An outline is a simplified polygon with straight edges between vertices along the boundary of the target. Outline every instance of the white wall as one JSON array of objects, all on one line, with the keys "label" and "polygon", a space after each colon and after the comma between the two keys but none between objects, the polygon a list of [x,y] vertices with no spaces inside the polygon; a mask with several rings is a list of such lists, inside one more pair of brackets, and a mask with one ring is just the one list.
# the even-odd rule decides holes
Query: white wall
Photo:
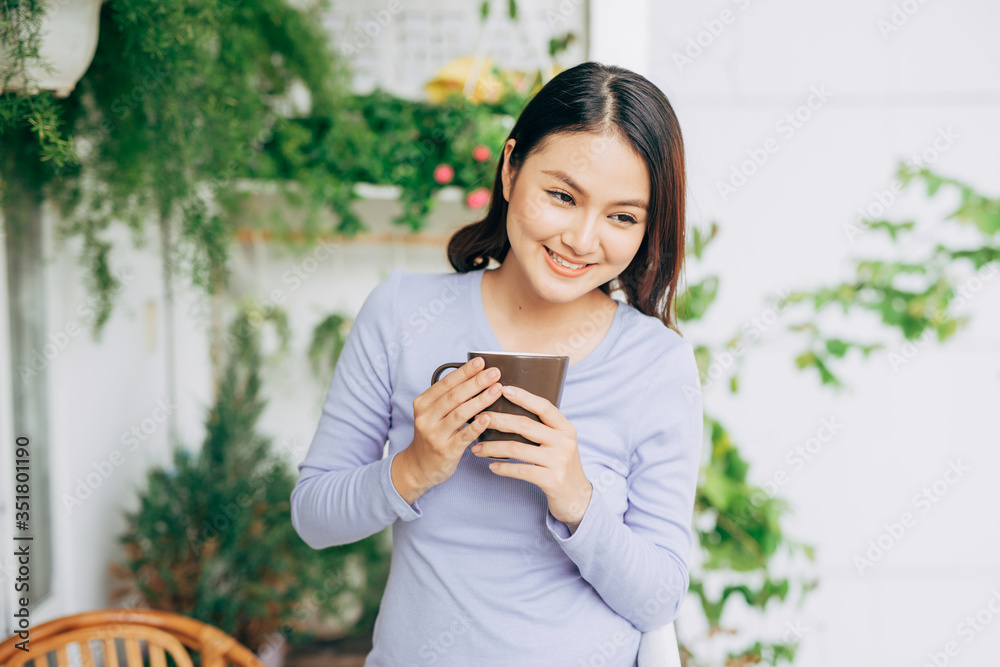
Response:
[{"label": "white wall", "polygon": [[[176,365],[176,396],[168,394],[163,289],[157,230],[151,228],[144,250],[132,250],[130,234],[118,227],[108,234],[116,249],[110,259],[113,270],[123,272],[124,286],[117,296],[114,311],[99,341],[92,340],[90,330],[93,296],[84,286],[84,273],[79,264],[79,239],[62,245],[55,238],[55,212],[46,205],[44,219],[44,265],[47,300],[38,306],[46,309],[50,340],[61,340],[60,349],[48,357],[50,441],[50,483],[54,562],[53,596],[31,617],[32,626],[59,616],[110,606],[109,564],[123,557],[117,540],[125,525],[123,512],[137,507],[137,494],[151,465],[169,462],[166,408],[174,415],[182,441],[191,449],[197,449],[204,435],[203,417],[211,386],[206,342],[182,315],[190,294],[179,284]],[[5,348],[4,380],[10,386],[19,381],[17,369],[10,366]],[[122,440],[134,427],[136,436]]]},{"label": "white wall", "polygon": [[[842,226],[857,223],[855,210],[891,186],[898,160],[930,148],[942,127],[958,136],[932,167],[997,197],[1000,178],[1000,80],[997,76],[1000,5],[989,1],[799,3],[788,0],[733,2],[717,0],[709,3],[652,3],[650,77],[670,98],[684,130],[689,170],[690,222],[703,227],[716,220],[722,231],[701,268],[688,274],[717,273],[722,281],[719,297],[707,320],[684,331],[693,340],[723,342],[765,309],[764,298],[780,290],[831,284],[849,275],[849,259],[878,251],[871,234],[851,244]],[[797,666],[925,664],[935,657],[960,666],[994,664],[1000,649],[1000,615],[987,609],[994,591],[1000,591],[1000,543],[992,472],[1000,463],[997,431],[990,416],[1000,402],[1000,279],[987,280],[965,311],[974,322],[945,345],[927,344],[897,373],[881,355],[867,363],[851,361],[843,369],[850,391],[840,394],[820,388],[814,377],[796,370],[792,362],[804,341],[781,333],[785,324],[800,320],[790,309],[744,357],[743,390],[733,397],[718,383],[706,387],[705,408],[725,423],[752,464],[750,477],[759,484],[784,470],[789,479],[778,492],[794,506],[787,533],[817,546],[819,586],[802,609],[778,608],[762,625],[781,635],[791,622],[803,636]],[[770,137],[779,147],[742,187],[723,200],[716,185]],[[927,239],[936,235],[934,211],[947,210],[952,200],[930,204],[917,193],[891,205],[887,216],[899,220],[915,214]],[[853,560],[908,510],[915,519],[880,561],[860,573]],[[898,353],[902,341],[865,317],[848,322],[833,313],[829,327],[859,341],[885,340]],[[797,470],[785,457],[831,418],[844,425],[813,459]],[[929,510],[913,504],[913,495],[945,476],[951,460],[969,467]],[[775,123],[808,100],[814,86],[832,93],[789,138]],[[885,39],[877,23],[905,5],[913,14]],[[680,67],[675,60],[701,32],[702,52]],[[993,620],[980,631],[965,632],[958,624],[984,609],[981,619]],[[691,599],[678,625],[695,632],[698,614]],[[735,625],[753,622],[737,608],[725,620]],[[905,246],[908,257],[920,257],[924,242]],[[950,641],[953,655],[942,655]]]}]

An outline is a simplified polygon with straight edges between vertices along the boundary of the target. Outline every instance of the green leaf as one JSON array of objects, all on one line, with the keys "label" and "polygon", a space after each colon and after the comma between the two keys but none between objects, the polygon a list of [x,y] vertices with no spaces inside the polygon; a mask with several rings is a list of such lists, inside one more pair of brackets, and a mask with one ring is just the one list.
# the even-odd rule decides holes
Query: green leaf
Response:
[{"label": "green leaf", "polygon": [[814,364],[820,373],[822,385],[829,384],[836,387],[840,386],[840,380],[831,372],[826,364],[820,359],[816,357]]},{"label": "green leaf", "polygon": [[845,354],[850,345],[842,340],[836,339],[830,339],[826,341],[826,348],[828,352],[838,358],[842,358]]},{"label": "green leaf", "polygon": [[924,179],[927,186],[927,193],[928,197],[933,197],[944,181],[938,176],[929,172],[924,175]]},{"label": "green leaf", "polygon": [[903,232],[912,232],[915,227],[915,221],[907,221],[896,223],[886,220],[867,221],[866,225],[869,229],[876,230],[882,230],[889,234],[890,238],[894,241],[898,240],[902,236]]},{"label": "green leaf", "polygon": [[699,226],[692,225],[691,230],[691,250],[696,258],[701,259],[703,252],[714,238],[718,232],[718,225],[714,220],[706,234]]},{"label": "green leaf", "polygon": [[678,319],[682,321],[692,321],[701,319],[717,296],[719,281],[716,276],[709,276],[700,282],[688,287],[677,299],[676,312]]},{"label": "green leaf", "polygon": [[961,327],[967,324],[971,319],[967,316],[964,316],[956,318],[950,318],[941,323],[937,328],[939,342],[944,342],[954,335]]},{"label": "green leaf", "polygon": [[712,505],[719,508],[726,508],[730,506],[731,492],[731,483],[717,468],[709,468],[705,470],[705,479],[702,487],[702,491],[709,500]]},{"label": "green leaf", "polygon": [[796,357],[795,362],[797,368],[802,369],[806,368],[808,366],[815,365],[817,361],[817,358],[815,354],[811,352],[807,352]]}]

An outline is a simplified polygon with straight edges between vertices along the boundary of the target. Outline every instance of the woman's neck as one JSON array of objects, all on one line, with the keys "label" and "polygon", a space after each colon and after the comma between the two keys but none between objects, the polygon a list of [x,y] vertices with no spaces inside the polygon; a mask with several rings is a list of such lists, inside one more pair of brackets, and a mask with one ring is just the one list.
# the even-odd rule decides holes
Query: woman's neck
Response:
[{"label": "woman's neck", "polygon": [[542,333],[559,333],[574,325],[610,298],[597,288],[569,303],[554,303],[541,298],[531,285],[524,273],[508,259],[498,269],[485,271],[482,280],[482,296],[511,327]]}]

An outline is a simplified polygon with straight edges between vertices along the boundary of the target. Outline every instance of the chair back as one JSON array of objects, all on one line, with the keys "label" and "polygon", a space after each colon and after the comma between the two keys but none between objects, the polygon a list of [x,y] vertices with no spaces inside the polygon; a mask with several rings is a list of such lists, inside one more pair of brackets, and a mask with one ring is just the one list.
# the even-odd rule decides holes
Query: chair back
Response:
[{"label": "chair back", "polygon": [[[32,659],[37,667],[48,663],[39,661],[48,654],[55,653],[57,667],[70,667],[69,647],[76,645],[82,667],[95,667],[100,663],[106,667],[117,667],[120,663],[116,640],[122,640],[126,667],[167,667],[166,654],[170,655],[175,667],[194,667],[189,651],[196,651],[200,657],[202,667],[265,667],[253,652],[220,629],[195,619],[170,612],[146,609],[104,609],[62,617],[31,627],[28,653],[15,645],[22,640],[15,634],[0,644],[0,667],[21,667]],[[94,641],[101,650],[101,663],[95,660]],[[145,660],[140,642],[146,645]]]},{"label": "chair back", "polygon": [[641,634],[637,659],[637,667],[681,667],[682,663],[674,623],[672,622],[664,626]]}]

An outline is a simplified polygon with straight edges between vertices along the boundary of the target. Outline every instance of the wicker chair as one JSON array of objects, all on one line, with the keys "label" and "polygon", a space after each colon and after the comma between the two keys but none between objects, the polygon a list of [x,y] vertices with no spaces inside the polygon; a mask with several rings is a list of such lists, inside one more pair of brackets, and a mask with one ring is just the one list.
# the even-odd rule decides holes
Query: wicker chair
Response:
[{"label": "wicker chair", "polygon": [[239,667],[265,667],[255,654],[228,634],[215,627],[192,618],[169,612],[145,609],[105,609],[61,617],[30,628],[30,653],[14,647],[21,640],[16,634],[0,644],[0,667],[20,667],[33,659],[35,667],[47,667],[48,661],[43,657],[55,651],[57,667],[70,667],[68,645],[77,643],[83,667],[95,667],[96,663],[91,641],[101,642],[104,667],[119,667],[116,639],[123,639],[125,661],[129,667],[143,667],[144,659],[139,641],[147,642],[148,664],[152,667],[167,667],[165,654],[169,653],[176,667],[194,667],[188,651],[196,651],[200,654],[202,667],[224,667],[230,664]]}]

